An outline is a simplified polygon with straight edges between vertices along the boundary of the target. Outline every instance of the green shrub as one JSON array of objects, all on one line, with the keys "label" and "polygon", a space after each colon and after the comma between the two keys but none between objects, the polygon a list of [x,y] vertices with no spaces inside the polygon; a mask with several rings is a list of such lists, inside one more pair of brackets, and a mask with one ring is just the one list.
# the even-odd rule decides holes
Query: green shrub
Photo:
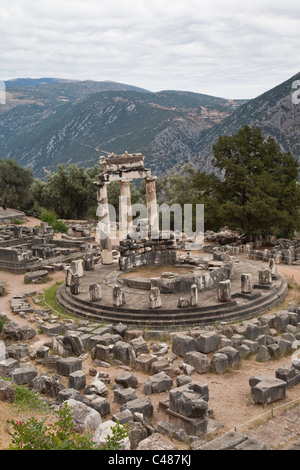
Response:
[{"label": "green shrub", "polygon": [[124,438],[128,435],[125,427],[120,427],[118,422],[112,429],[112,436],[108,437],[106,445],[101,448],[94,442],[90,433],[79,434],[74,431],[74,425],[71,408],[65,403],[58,412],[58,421],[48,427],[45,424],[46,418],[40,421],[33,417],[23,421],[19,421],[11,420],[7,422],[13,426],[13,432],[9,433],[12,438],[12,441],[9,446],[9,450],[100,450],[119,449]]},{"label": "green shrub", "polygon": [[68,228],[62,221],[58,220],[54,222],[52,226],[54,231],[54,232],[59,233],[66,233],[68,230]]},{"label": "green shrub", "polygon": [[49,226],[50,225],[53,226],[53,224],[57,221],[58,217],[54,210],[50,210],[42,209],[41,214],[41,218],[42,222],[47,222]]},{"label": "green shrub", "polygon": [[49,225],[53,227],[54,232],[59,233],[66,233],[68,229],[66,225],[60,220],[58,220],[58,216],[55,212],[54,210],[49,210],[43,209],[41,212],[41,218],[42,222],[47,222],[48,224]]}]

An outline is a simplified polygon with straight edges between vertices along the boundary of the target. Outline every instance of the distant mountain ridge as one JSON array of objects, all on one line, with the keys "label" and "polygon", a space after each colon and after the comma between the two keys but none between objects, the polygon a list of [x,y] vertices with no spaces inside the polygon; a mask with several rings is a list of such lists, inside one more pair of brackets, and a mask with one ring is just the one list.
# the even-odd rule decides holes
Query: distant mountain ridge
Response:
[{"label": "distant mountain ridge", "polygon": [[211,171],[211,160],[213,155],[212,146],[217,140],[220,135],[234,135],[243,125],[257,126],[261,128],[264,136],[272,136],[281,147],[283,151],[290,151],[300,163],[300,104],[294,104],[292,100],[292,96],[295,90],[292,88],[292,84],[300,79],[300,72],[288,80],[255,98],[245,103],[236,110],[229,116],[208,131],[197,143],[195,147],[195,164],[207,171]]},{"label": "distant mountain ridge", "polygon": [[6,105],[0,106],[0,145],[2,158],[12,157],[23,166],[33,169],[35,175],[41,177],[56,169],[59,163],[77,163],[84,166],[92,166],[98,162],[102,150],[115,153],[127,151],[144,153],[147,158],[146,165],[152,169],[155,174],[161,175],[168,171],[181,160],[190,160],[194,157],[193,148],[202,133],[231,114],[244,101],[236,100],[228,100],[195,93],[176,91],[166,91],[154,93],[128,85],[111,82],[95,82],[89,81],[71,82],[57,81],[50,84],[8,88]]},{"label": "distant mountain ridge", "polygon": [[261,126],[263,134],[273,136],[285,151],[290,150],[300,161],[300,106],[292,103],[292,83],[300,78],[300,73],[252,100],[230,100],[192,92],[169,90],[154,93],[134,86],[114,82],[78,81],[55,79],[15,79],[20,86],[8,86],[6,105],[0,105],[0,158],[14,158],[22,166],[33,169],[35,176],[43,178],[55,170],[59,163],[75,163],[87,167],[98,163],[99,157],[103,152],[142,152],[147,158],[144,163],[157,175],[161,176],[181,167],[184,163],[189,162],[206,171],[212,171],[212,146],[220,135],[232,135],[246,124]]}]

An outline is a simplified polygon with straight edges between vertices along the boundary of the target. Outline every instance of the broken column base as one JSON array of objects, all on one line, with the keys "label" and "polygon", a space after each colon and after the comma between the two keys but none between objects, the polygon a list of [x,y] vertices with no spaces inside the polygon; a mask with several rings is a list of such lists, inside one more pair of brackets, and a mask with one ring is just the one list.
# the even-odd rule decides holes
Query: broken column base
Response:
[{"label": "broken column base", "polygon": [[102,263],[104,265],[108,265],[113,263],[113,258],[112,251],[103,249],[102,251],[101,249],[101,253]]},{"label": "broken column base", "polygon": [[177,428],[183,428],[188,435],[192,435],[199,436],[207,433],[208,419],[206,418],[189,418],[183,415],[177,413],[169,409],[167,411],[169,417],[169,421],[177,426]]}]

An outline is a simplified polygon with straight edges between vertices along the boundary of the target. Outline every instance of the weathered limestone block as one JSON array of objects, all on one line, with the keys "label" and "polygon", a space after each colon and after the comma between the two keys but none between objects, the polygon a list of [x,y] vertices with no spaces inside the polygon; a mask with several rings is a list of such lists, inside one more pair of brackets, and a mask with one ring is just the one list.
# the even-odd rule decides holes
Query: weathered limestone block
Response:
[{"label": "weathered limestone block", "polygon": [[[107,421],[100,424],[98,426],[94,433],[93,437],[93,441],[100,447],[104,445],[107,439],[108,435],[112,436],[113,435],[112,428],[116,426],[115,422],[111,420],[107,420]],[[122,443],[120,450],[130,450],[130,442],[129,437],[126,437]]]},{"label": "weathered limestone block", "polygon": [[102,397],[95,393],[90,393],[92,394],[84,394],[82,397],[82,402],[88,406],[96,410],[101,416],[101,417],[105,416],[110,413],[110,404],[106,398]]},{"label": "weathered limestone block", "polygon": [[121,409],[121,411],[125,411],[123,410],[128,409],[130,410],[132,414],[137,413],[141,413],[145,418],[149,418],[150,420],[153,416],[153,413],[154,409],[152,404],[149,399],[143,398],[136,398],[136,399],[126,403]]},{"label": "weathered limestone block", "polygon": [[146,342],[142,336],[137,337],[139,338],[134,338],[134,339],[130,341],[130,345],[132,346],[134,351],[136,355],[137,356],[141,354],[147,354],[149,351],[148,347]]},{"label": "weathered limestone block", "polygon": [[237,345],[237,349],[241,357],[241,359],[245,359],[249,356],[251,355],[251,349],[244,343],[238,346]]},{"label": "weathered limestone block", "polygon": [[[248,381],[251,387],[251,395],[254,402],[262,404],[268,404],[286,397],[286,382],[282,380],[276,378],[260,377],[259,376],[253,378]],[[251,385],[251,383],[255,383],[255,385]]]},{"label": "weathered limestone block", "polygon": [[10,403],[14,403],[15,399],[16,392],[15,389],[11,383],[5,380],[0,380],[0,401],[2,401]]},{"label": "weathered limestone block", "polygon": [[132,355],[133,349],[131,345],[126,342],[123,341],[119,341],[114,344],[112,351],[114,359],[118,360],[127,365],[131,363],[132,359]]},{"label": "weathered limestone block", "polygon": [[170,390],[169,395],[170,400],[169,405],[170,410],[176,413],[185,417],[194,419],[199,418],[204,419],[206,415],[208,408],[207,402],[204,398],[193,386],[194,382],[192,382],[176,389]]},{"label": "weathered limestone block", "polygon": [[271,358],[271,356],[269,352],[268,347],[264,345],[261,345],[259,348],[258,352],[256,356],[256,361],[261,362],[266,362],[270,360]]},{"label": "weathered limestone block", "polygon": [[240,354],[238,350],[230,346],[226,347],[225,347],[218,350],[218,353],[221,353],[226,355],[228,359],[228,367],[234,369],[239,367],[241,363],[241,358]]},{"label": "weathered limestone block", "polygon": [[178,305],[177,303],[178,308],[187,308],[191,306],[190,304],[190,300],[189,299],[185,299],[180,297],[178,300]]},{"label": "weathered limestone block", "polygon": [[70,374],[68,378],[68,387],[77,390],[81,390],[85,388],[86,386],[86,375],[83,371],[79,370]]},{"label": "weathered limestone block", "polygon": [[287,327],[289,324],[289,315],[288,311],[283,311],[285,310],[277,312],[276,312],[274,317],[273,324],[273,328],[274,328],[279,332],[285,332]]},{"label": "weathered limestone block", "polygon": [[9,359],[5,359],[0,362],[0,377],[10,377],[14,369],[18,368],[18,362],[17,360],[12,358],[7,358]]},{"label": "weathered limestone block", "polygon": [[287,383],[287,387],[290,388],[300,383],[300,373],[296,368],[287,366],[282,367],[276,371],[276,378],[277,378],[286,382]]},{"label": "weathered limestone block", "polygon": [[197,351],[198,351],[205,354],[216,351],[219,347],[220,337],[216,332],[212,331],[204,331],[200,333],[200,334],[196,339],[196,347]]},{"label": "weathered limestone block", "polygon": [[15,322],[10,321],[6,323],[5,322],[2,329],[1,336],[4,341],[7,340],[11,340],[15,341],[32,339],[36,336],[36,332],[34,328],[32,326],[28,325],[19,325],[19,324]]},{"label": "weathered limestone block", "polygon": [[75,388],[64,388],[58,392],[57,399],[58,403],[62,404],[61,403],[69,399],[73,399],[76,401],[82,401],[82,399],[81,395],[79,391],[74,389]]},{"label": "weathered limestone block", "polygon": [[118,404],[122,405],[137,398],[136,393],[136,391],[132,388],[128,387],[130,388],[115,388],[114,391],[114,402],[118,403]]},{"label": "weathered limestone block", "polygon": [[24,275],[24,282],[27,283],[32,283],[45,279],[48,275],[49,274],[47,270],[38,270],[40,271],[29,272]]},{"label": "weathered limestone block", "polygon": [[98,374],[91,380],[90,384],[85,387],[83,394],[86,395],[92,394],[96,394],[103,397],[106,397],[108,392],[107,388],[103,381],[99,378],[99,374]]},{"label": "weathered limestone block", "polygon": [[185,354],[184,359],[185,362],[193,367],[197,373],[202,374],[207,372],[209,367],[209,365],[207,355],[197,351],[192,351]]},{"label": "weathered limestone block", "polygon": [[[123,412],[119,412],[115,413],[112,417],[112,419],[114,422],[118,422],[121,424],[125,424],[130,422],[130,430],[132,429],[134,421],[133,420],[133,416],[130,410],[124,410]],[[142,428],[146,431],[146,436],[148,435],[147,432],[144,427]]]},{"label": "weathered limestone block", "polygon": [[213,355],[210,362],[210,370],[218,374],[224,374],[226,371],[228,367],[228,358],[226,354],[218,353],[218,352],[214,354]]},{"label": "weathered limestone block", "polygon": [[73,399],[69,399],[64,403],[70,407],[74,424],[74,431],[80,434],[87,432],[91,432],[95,431],[102,422],[101,415],[97,411],[83,403]]},{"label": "weathered limestone block", "polygon": [[183,356],[188,352],[197,350],[197,345],[195,339],[190,336],[181,334],[179,334],[172,337],[172,352],[177,355],[181,357],[185,357]]},{"label": "weathered limestone block", "polygon": [[154,375],[150,376],[147,380],[144,385],[143,392],[147,395],[164,392],[171,389],[173,385],[173,381],[165,372],[161,372]]},{"label": "weathered limestone block", "polygon": [[60,391],[62,391],[64,388],[60,381],[60,377],[55,375],[52,377],[45,376],[44,378],[45,382],[44,381],[46,395],[52,398],[57,398]]},{"label": "weathered limestone block", "polygon": [[[119,421],[121,425],[122,424],[128,422],[130,423],[129,436],[130,442],[130,446],[131,450],[136,450],[136,449],[140,442],[144,440],[148,437],[148,433],[145,427],[139,422],[134,422],[129,419],[129,420],[123,422]],[[127,411],[131,414],[128,409]],[[114,416],[113,419],[114,421]]]},{"label": "weathered limestone block", "polygon": [[141,354],[135,359],[134,364],[134,368],[137,370],[146,372],[150,372],[152,365],[154,362],[158,361],[158,357],[155,356],[150,354]]},{"label": "weathered limestone block", "polygon": [[82,370],[82,362],[80,359],[73,357],[69,357],[67,358],[63,358],[57,361],[56,364],[56,372],[61,375],[65,376],[69,376],[72,373],[78,370]]},{"label": "weathered limestone block", "polygon": [[72,353],[76,356],[80,356],[80,355],[85,353],[85,350],[82,342],[80,337],[77,333],[72,331],[68,331],[65,335],[63,341],[66,346],[70,346]]},{"label": "weathered limestone block", "polygon": [[98,359],[99,360],[104,361],[108,363],[112,360],[112,346],[107,346],[100,344],[96,344],[96,346],[92,349],[91,354],[91,358],[94,360]]},{"label": "weathered limestone block", "polygon": [[115,382],[125,388],[136,388],[138,385],[138,381],[137,377],[132,374],[128,372],[120,372],[115,378]]},{"label": "weathered limestone block", "polygon": [[37,376],[37,372],[34,366],[33,365],[31,366],[24,366],[13,370],[11,375],[12,379],[12,383],[15,384],[19,385],[30,384],[35,377]]}]

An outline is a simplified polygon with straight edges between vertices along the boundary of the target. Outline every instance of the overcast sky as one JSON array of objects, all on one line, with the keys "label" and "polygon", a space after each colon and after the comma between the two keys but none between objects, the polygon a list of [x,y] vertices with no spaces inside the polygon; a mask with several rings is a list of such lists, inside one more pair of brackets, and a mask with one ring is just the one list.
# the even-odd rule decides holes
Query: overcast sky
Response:
[{"label": "overcast sky", "polygon": [[53,77],[86,80],[110,80],[137,86],[153,91],[171,89],[190,91],[228,98],[253,98],[288,79],[300,71],[300,0],[94,0],[0,0],[0,9],[1,81],[19,77]]}]

